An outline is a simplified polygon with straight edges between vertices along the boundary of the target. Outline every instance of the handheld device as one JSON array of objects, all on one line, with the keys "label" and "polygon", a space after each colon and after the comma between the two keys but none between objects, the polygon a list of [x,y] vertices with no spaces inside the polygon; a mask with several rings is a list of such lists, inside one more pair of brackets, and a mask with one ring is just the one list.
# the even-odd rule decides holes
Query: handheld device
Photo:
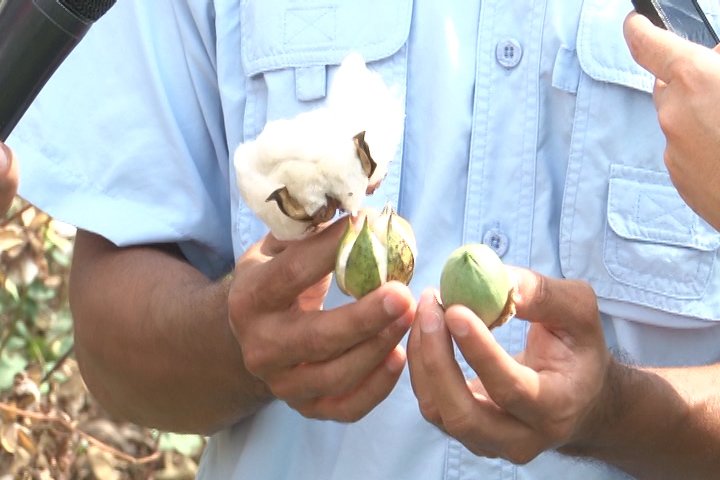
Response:
[{"label": "handheld device", "polygon": [[0,140],[5,141],[32,101],[65,58],[83,37],[93,23],[98,19],[114,4],[116,0],[0,0]]},{"label": "handheld device", "polygon": [[713,49],[720,41],[697,0],[632,0],[632,4],[637,12],[647,17],[657,26],[668,30],[688,40]]}]

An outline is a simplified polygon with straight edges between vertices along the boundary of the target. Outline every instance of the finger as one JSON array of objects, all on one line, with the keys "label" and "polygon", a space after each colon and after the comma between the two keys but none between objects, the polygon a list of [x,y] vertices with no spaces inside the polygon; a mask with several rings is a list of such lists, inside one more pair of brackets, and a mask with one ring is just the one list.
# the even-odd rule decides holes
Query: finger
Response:
[{"label": "finger", "polygon": [[[275,256],[284,250],[289,246],[293,244],[293,241],[284,241],[278,239],[271,234],[268,234],[262,243],[262,252],[270,257]],[[320,233],[335,222],[326,222],[316,226],[316,233]],[[375,213],[370,213],[368,216],[372,217]],[[363,210],[364,213],[368,213],[368,210]],[[342,219],[337,220],[342,222]]]},{"label": "finger", "polygon": [[[421,377],[426,384],[422,387],[432,402],[439,418],[437,425],[472,451],[478,453],[496,452],[503,457],[517,458],[518,452],[531,452],[536,456],[541,442],[539,436],[530,428],[496,403],[482,394],[474,392],[469,388],[473,382],[467,382],[455,358],[451,338],[444,322],[442,310],[437,303],[425,294],[418,305],[416,327],[420,327],[420,342],[419,347],[422,357],[421,372]],[[457,307],[451,307],[445,316]],[[476,344],[474,348],[483,348]]]},{"label": "finger", "polygon": [[632,12],[626,18],[624,24],[624,34],[631,53],[636,62],[645,68],[658,78],[669,84],[672,79],[673,72],[671,67],[675,58],[689,57],[694,50],[702,47],[686,40],[677,35],[652,24],[645,16]]},{"label": "finger", "polygon": [[416,322],[420,330],[420,340],[419,348],[422,353],[422,368],[427,382],[433,386],[433,396],[440,409],[468,410],[473,400],[472,396],[468,389],[464,375],[455,358],[452,339],[444,321],[444,314],[442,308],[438,303],[434,291],[426,289],[423,293],[417,307]]},{"label": "finger", "polygon": [[[421,399],[421,406],[424,402],[432,404],[438,418],[430,418],[431,421],[439,421],[441,428],[449,430],[465,430],[457,427],[464,422],[473,422],[475,416],[481,415],[477,410],[480,399],[474,396],[468,387],[465,377],[455,358],[452,340],[445,324],[443,311],[436,299],[435,291],[426,288],[417,306],[416,326],[420,331],[418,349],[421,353],[422,363],[415,368],[420,374],[423,385],[421,389],[425,398]],[[464,435],[464,432],[456,432],[454,434]]]},{"label": "finger", "polygon": [[11,149],[0,141],[0,215],[4,215],[10,207],[17,192],[18,182],[18,168],[17,161]]},{"label": "finger", "polygon": [[426,315],[425,310],[427,306],[436,302],[432,289],[425,289],[421,294],[415,321],[409,335],[407,344],[408,362],[411,384],[415,395],[418,400],[420,411],[424,418],[430,422],[439,426],[441,422],[439,413],[433,394],[433,385],[426,372],[423,362],[423,354],[421,336],[421,330],[419,324],[419,319],[420,315]]},{"label": "finger", "polygon": [[[269,328],[265,334],[276,338],[267,338],[267,345],[271,346],[264,353],[271,358],[282,359],[282,363],[274,367],[287,367],[305,363],[327,361],[338,357],[354,347],[377,335],[391,325],[391,337],[407,330],[414,317],[415,303],[411,291],[405,286],[395,281],[383,285],[359,300],[334,309],[309,313],[302,316],[302,320],[284,324],[282,333]],[[273,352],[270,348],[278,349]]]},{"label": "finger", "polygon": [[[330,224],[323,226],[320,232],[303,240],[290,242],[281,242],[271,237],[267,240],[270,249],[282,251],[259,271],[257,281],[253,282],[254,291],[251,292],[259,308],[266,309],[288,308],[300,294],[334,270],[337,249],[340,240],[347,227],[349,221],[355,221],[358,217],[345,216]],[[363,209],[361,215],[372,219],[377,216],[377,211],[370,209]]]},{"label": "finger", "polygon": [[411,312],[405,322],[394,322],[381,332],[338,356],[328,361],[309,363],[303,363],[291,368],[283,370],[272,378],[271,383],[274,392],[278,397],[287,399],[291,398],[298,401],[321,396],[341,396],[351,391],[379,365],[385,360],[398,345],[409,329],[409,324],[413,316]]},{"label": "finger", "polygon": [[[437,316],[443,316],[430,290],[426,290],[420,300],[416,320],[408,345],[410,372],[414,390],[425,418],[462,443],[475,454],[494,457],[499,456],[525,461],[525,457],[533,458],[539,452],[543,444],[539,435],[486,396],[484,387],[476,379],[466,382],[453,354],[447,332],[437,326]],[[475,390],[474,385],[480,386]]]},{"label": "finger", "polygon": [[456,305],[449,308],[445,316],[447,325],[462,354],[470,366],[477,374],[486,392],[495,403],[525,423],[536,424],[540,394],[540,380],[537,372],[519,363],[502,348],[482,321],[470,310],[463,306]]},{"label": "finger", "polygon": [[356,422],[365,416],[391,393],[399,378],[406,362],[406,352],[401,346],[397,346],[380,365],[370,372],[368,376],[351,391],[344,395],[332,397],[321,397],[308,402],[295,403],[289,402],[289,405],[308,418],[323,419],[330,419],[342,422]]},{"label": "finger", "polygon": [[[348,218],[344,217],[317,234],[305,239],[292,242],[276,256],[264,264],[262,268],[258,269],[257,276],[251,284],[242,287],[249,289],[258,309],[262,310],[287,309],[301,293],[319,281],[334,270],[335,256],[338,243],[347,225]],[[276,240],[267,241],[277,248]]]},{"label": "finger", "polygon": [[259,249],[260,253],[267,257],[274,257],[278,255],[293,243],[289,241],[282,241],[278,239],[271,234],[268,234],[259,245]]},{"label": "finger", "polygon": [[542,324],[549,330],[558,335],[565,333],[581,343],[585,340],[594,341],[596,330],[601,328],[598,319],[597,299],[593,290],[587,282],[571,279],[557,279],[544,276],[536,272],[523,268],[508,266],[508,272],[516,286],[514,296],[516,307],[516,317]]}]

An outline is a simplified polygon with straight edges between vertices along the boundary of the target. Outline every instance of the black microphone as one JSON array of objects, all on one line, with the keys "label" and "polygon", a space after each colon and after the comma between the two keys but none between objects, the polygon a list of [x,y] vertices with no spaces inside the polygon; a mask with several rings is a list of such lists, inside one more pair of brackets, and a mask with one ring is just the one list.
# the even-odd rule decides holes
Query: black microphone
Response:
[{"label": "black microphone", "polygon": [[0,140],[5,141],[37,95],[57,68],[88,31],[92,24],[114,5],[116,0],[0,0]]}]

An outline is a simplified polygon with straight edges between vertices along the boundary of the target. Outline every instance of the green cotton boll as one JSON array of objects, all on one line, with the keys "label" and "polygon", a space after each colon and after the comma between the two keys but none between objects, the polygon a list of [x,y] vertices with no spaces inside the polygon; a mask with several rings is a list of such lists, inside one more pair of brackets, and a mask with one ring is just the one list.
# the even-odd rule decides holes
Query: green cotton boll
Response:
[{"label": "green cotton boll", "polygon": [[366,217],[360,233],[356,238],[349,253],[345,267],[344,285],[348,292],[356,298],[360,298],[381,285],[387,277],[387,251],[380,241],[372,233]]},{"label": "green cotton boll", "polygon": [[513,292],[505,266],[502,261],[492,249],[484,244],[467,244],[457,249],[448,257],[441,273],[440,288],[440,294],[444,309],[456,304],[464,305],[471,310],[490,328],[502,325],[515,314],[515,307],[513,297]]},{"label": "green cotton boll", "polygon": [[358,219],[349,218],[347,228],[340,242],[336,258],[335,277],[339,288],[344,293],[358,299],[389,281],[399,281],[407,285],[412,278],[417,250],[412,229],[407,221],[395,213],[388,204],[379,217],[371,224],[366,216],[362,216],[362,227],[357,232]]}]

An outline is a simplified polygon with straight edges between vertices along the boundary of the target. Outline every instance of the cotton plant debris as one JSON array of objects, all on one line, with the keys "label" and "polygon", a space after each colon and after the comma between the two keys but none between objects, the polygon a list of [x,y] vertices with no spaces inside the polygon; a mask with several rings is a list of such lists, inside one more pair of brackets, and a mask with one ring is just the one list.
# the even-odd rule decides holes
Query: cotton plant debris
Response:
[{"label": "cotton plant debris", "polygon": [[353,53],[344,60],[333,77],[326,105],[291,118],[270,121],[256,139],[242,144],[235,151],[234,162],[239,190],[246,205],[269,227],[272,234],[280,240],[300,239],[316,229],[318,225],[331,219],[340,211],[356,214],[366,196],[373,192],[387,174],[389,164],[393,159],[401,141],[404,118],[404,112],[400,96],[385,84],[380,76],[368,69],[360,55]]}]

